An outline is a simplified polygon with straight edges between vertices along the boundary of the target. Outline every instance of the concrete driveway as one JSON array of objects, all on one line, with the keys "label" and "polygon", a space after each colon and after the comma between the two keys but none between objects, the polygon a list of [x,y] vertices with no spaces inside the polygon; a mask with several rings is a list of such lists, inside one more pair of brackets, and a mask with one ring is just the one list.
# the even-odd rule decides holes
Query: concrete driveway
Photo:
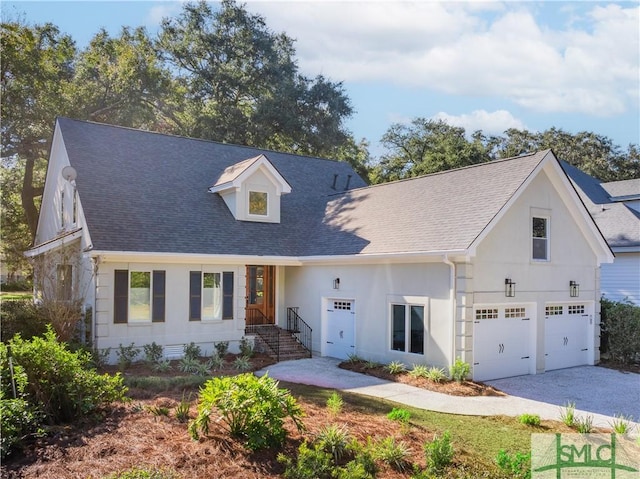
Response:
[{"label": "concrete driveway", "polygon": [[633,417],[634,421],[640,421],[640,375],[632,373],[624,373],[619,371],[597,366],[582,366],[546,372],[543,374],[524,376],[495,380],[485,382],[510,395],[559,406],[564,406],[569,402],[575,403],[576,409],[592,413],[613,416],[620,414]]}]

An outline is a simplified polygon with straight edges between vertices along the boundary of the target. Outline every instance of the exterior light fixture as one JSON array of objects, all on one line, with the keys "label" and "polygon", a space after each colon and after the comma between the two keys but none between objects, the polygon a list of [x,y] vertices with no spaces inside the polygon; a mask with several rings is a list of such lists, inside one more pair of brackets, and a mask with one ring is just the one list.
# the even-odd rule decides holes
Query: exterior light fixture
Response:
[{"label": "exterior light fixture", "polygon": [[569,287],[570,297],[578,297],[579,295],[579,287],[580,285],[575,281],[571,280],[569,283]]},{"label": "exterior light fixture", "polygon": [[505,296],[508,297],[515,297],[515,287],[516,283],[511,280],[510,278],[506,278],[505,281]]},{"label": "exterior light fixture", "polygon": [[339,289],[340,285],[340,278],[335,278],[333,281],[333,289]]}]

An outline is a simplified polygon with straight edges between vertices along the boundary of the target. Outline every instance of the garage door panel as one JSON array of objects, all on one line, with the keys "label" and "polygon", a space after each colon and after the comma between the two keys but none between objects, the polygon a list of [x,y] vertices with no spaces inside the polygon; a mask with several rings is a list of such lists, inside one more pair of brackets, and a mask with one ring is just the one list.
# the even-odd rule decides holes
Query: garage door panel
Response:
[{"label": "garage door panel", "polygon": [[530,345],[531,327],[531,321],[527,314],[526,308],[522,306],[516,307],[512,305],[500,305],[493,307],[475,307],[473,365],[473,376],[475,380],[485,380],[529,374],[531,359]]},{"label": "garage door panel", "polygon": [[545,321],[545,370],[551,370],[565,368],[588,364],[589,356],[589,342],[590,321],[591,317],[585,305],[567,304],[556,304],[547,306]]},{"label": "garage door panel", "polygon": [[322,350],[322,355],[342,359],[347,359],[355,350],[355,302],[342,300],[330,300],[323,328],[324,336],[324,342]]}]

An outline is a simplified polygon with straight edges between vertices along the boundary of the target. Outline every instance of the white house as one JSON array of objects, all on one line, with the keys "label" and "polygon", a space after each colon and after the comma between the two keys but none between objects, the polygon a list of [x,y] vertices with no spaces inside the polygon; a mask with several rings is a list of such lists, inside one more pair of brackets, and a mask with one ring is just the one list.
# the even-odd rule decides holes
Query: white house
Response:
[{"label": "white house", "polygon": [[234,346],[246,333],[267,339],[275,324],[294,336],[316,354],[344,358],[351,354],[377,361],[448,366],[458,357],[472,364],[473,376],[479,380],[525,374],[595,362],[599,361],[600,264],[613,262],[613,253],[551,150],[402,181],[368,187],[346,163],[59,118],[56,125],[35,245],[26,253],[56,278],[55,294],[63,297],[78,296],[92,312],[92,338],[98,350],[131,344],[163,344],[167,356],[180,354],[183,345],[194,341],[209,353],[216,341],[230,341]]},{"label": "white house", "polygon": [[599,227],[615,255],[615,262],[602,265],[601,282],[601,292],[605,298],[615,301],[627,300],[640,306],[640,178],[635,179],[603,183],[569,164],[562,162],[563,167],[576,187],[584,203]]}]

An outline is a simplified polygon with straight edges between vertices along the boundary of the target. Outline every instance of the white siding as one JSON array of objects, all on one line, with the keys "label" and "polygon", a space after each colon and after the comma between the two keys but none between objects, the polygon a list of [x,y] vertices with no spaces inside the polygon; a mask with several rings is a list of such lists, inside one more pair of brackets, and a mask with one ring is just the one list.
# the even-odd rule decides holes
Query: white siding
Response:
[{"label": "white siding", "polygon": [[603,264],[601,267],[601,285],[602,295],[609,300],[620,301],[627,299],[640,306],[640,253],[616,253],[616,257],[614,263],[610,264]]},{"label": "white siding", "polygon": [[[286,268],[286,287],[284,304],[290,307],[299,307],[299,314],[313,329],[313,352],[319,355],[321,351],[321,326],[323,314],[322,307],[327,298],[355,300],[357,306],[355,324],[355,354],[363,358],[380,362],[401,361],[410,366],[414,363],[436,365],[442,367],[448,366],[452,361],[453,328],[450,294],[450,270],[446,264],[389,264],[358,266],[310,266]],[[426,326],[424,347],[425,355],[406,353],[391,350],[390,327],[390,303],[401,296],[420,298],[426,302],[425,315]],[[340,289],[333,289],[334,278],[340,278]]]}]

